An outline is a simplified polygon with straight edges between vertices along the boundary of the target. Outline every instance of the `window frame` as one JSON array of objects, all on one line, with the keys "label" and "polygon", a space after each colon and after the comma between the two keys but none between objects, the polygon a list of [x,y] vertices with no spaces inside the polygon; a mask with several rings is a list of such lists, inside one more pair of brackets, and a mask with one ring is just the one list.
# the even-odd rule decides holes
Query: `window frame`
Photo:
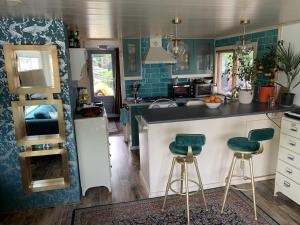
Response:
[{"label": "window frame", "polygon": [[95,54],[109,54],[112,56],[112,60],[113,80],[113,87],[115,90],[116,65],[116,58],[115,51],[113,50],[89,50],[87,51],[88,55],[88,66],[89,70],[88,72],[90,79],[90,92],[92,102],[100,102],[104,100],[102,99],[109,98],[114,98],[115,96],[116,95],[110,96],[95,96],[94,93],[94,84],[92,59],[92,55]]},{"label": "window frame", "polygon": [[[217,93],[224,94],[226,94],[220,91],[220,87],[219,85],[221,73],[220,75],[220,53],[229,52],[233,52],[234,55],[235,53],[235,51],[236,45],[227,45],[229,46],[217,47],[215,49],[215,71],[214,82],[217,86]],[[252,42],[251,44],[247,44],[247,46],[252,47],[253,47],[253,58],[255,59],[257,56],[257,42]],[[237,73],[237,69],[238,67],[237,62],[234,62],[234,67],[233,74],[235,74]],[[236,82],[236,76],[233,76],[232,83],[232,87],[235,86]]]}]

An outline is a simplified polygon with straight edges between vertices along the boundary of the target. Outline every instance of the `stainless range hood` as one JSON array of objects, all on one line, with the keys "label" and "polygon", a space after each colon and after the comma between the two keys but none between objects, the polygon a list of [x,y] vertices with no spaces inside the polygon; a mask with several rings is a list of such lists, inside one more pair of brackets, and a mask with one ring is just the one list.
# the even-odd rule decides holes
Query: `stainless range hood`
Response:
[{"label": "stainless range hood", "polygon": [[172,57],[168,54],[166,50],[162,48],[162,38],[160,37],[156,37],[154,38],[150,37],[150,47],[143,63],[146,64],[175,64],[177,61]]}]

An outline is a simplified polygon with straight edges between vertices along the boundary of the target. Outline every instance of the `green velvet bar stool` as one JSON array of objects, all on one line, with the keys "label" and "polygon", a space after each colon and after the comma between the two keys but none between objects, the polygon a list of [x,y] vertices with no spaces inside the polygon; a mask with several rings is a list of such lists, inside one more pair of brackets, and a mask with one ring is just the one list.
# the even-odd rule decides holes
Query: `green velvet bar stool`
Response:
[{"label": "green velvet bar stool", "polygon": [[[265,128],[263,129],[256,129],[249,131],[248,138],[244,137],[235,137],[228,140],[227,145],[234,153],[233,159],[231,165],[228,175],[225,180],[226,180],[226,188],[223,202],[222,206],[221,213],[223,213],[227,198],[229,189],[230,187],[241,191],[247,191],[252,190],[254,209],[254,217],[257,221],[256,203],[255,192],[255,186],[252,156],[263,153],[263,146],[262,141],[264,141],[272,139],[274,135],[274,128]],[[244,160],[248,160],[250,168],[250,178],[243,175],[244,179],[247,179],[251,180],[251,189],[246,189],[238,188],[231,186],[231,181],[234,176],[233,173],[237,159],[241,159],[241,166],[244,170]]]},{"label": "green velvet bar stool", "polygon": [[[198,193],[201,189],[202,195],[206,210],[207,210],[207,207],[204,193],[203,186],[201,179],[196,156],[200,154],[202,150],[202,147],[205,143],[205,136],[201,134],[177,134],[175,141],[170,144],[169,148],[171,152],[174,156],[172,162],[171,168],[166,188],[164,200],[162,208],[162,212],[164,210],[169,190],[177,194],[186,196],[186,204],[187,224],[190,224],[189,203],[189,196]],[[194,180],[189,179],[188,168],[188,164],[194,164],[198,178],[198,182]],[[172,180],[175,163],[178,163],[181,167],[181,177],[177,179]],[[198,186],[198,190],[194,192],[189,192],[189,181],[195,184]],[[180,182],[180,192],[176,191],[172,188],[173,182]],[[183,187],[185,182],[185,193]]]}]

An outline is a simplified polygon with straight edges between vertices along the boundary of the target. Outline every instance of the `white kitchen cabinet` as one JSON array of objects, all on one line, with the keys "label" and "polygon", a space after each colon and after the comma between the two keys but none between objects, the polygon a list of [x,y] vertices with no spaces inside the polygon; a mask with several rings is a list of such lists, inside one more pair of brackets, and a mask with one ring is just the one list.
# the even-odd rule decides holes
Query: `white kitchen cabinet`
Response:
[{"label": "white kitchen cabinet", "polygon": [[86,49],[84,48],[70,48],[69,51],[70,55],[70,59],[71,71],[72,80],[79,80],[81,79],[82,69],[83,69],[85,64],[86,64],[87,56]]},{"label": "white kitchen cabinet", "polygon": [[281,126],[280,143],[276,174],[274,195],[276,196],[279,191],[300,205],[300,121],[284,117],[282,120]]},{"label": "white kitchen cabinet", "polygon": [[84,197],[87,190],[92,187],[105,186],[111,191],[111,169],[109,147],[107,125],[107,120],[106,113],[104,113],[104,116],[88,118],[83,118],[75,119],[75,127],[77,147],[79,165],[80,179],[82,191]]}]

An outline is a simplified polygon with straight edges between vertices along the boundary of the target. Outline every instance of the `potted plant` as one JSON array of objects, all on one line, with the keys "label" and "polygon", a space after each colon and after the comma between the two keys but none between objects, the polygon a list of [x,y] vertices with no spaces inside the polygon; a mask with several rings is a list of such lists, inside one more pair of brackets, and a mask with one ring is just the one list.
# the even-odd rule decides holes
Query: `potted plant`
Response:
[{"label": "potted plant", "polygon": [[276,60],[276,48],[269,48],[269,50],[262,58],[257,60],[256,62],[257,68],[257,76],[259,76],[260,83],[263,84],[259,87],[259,91],[258,98],[259,102],[265,103],[269,101],[269,97],[274,95],[275,90],[274,81],[275,77],[275,73],[278,72],[278,66]]},{"label": "potted plant", "polygon": [[239,102],[243,104],[249,104],[252,102],[254,94],[254,87],[256,80],[256,72],[257,74],[255,60],[252,58],[250,54],[248,55],[242,55],[236,56],[239,64],[236,75],[239,79],[237,84],[238,96]]},{"label": "potted plant", "polygon": [[[256,80],[256,75],[257,71],[256,70],[255,61],[251,55],[241,55],[233,54],[233,56],[229,56],[229,61],[227,64],[225,73],[221,75],[224,76],[228,74],[232,74],[232,80],[233,78],[235,84],[232,88],[231,92],[232,98],[237,98],[237,95],[240,103],[244,104],[248,104],[252,102],[254,94],[254,87]],[[229,76],[227,79],[230,80]]]},{"label": "potted plant", "polygon": [[281,94],[281,105],[285,106],[289,106],[293,105],[293,102],[295,94],[291,92],[292,90],[300,84],[300,81],[299,81],[295,83],[296,80],[295,80],[298,75],[300,71],[300,53],[296,53],[293,47],[290,42],[288,45],[285,45],[283,41],[279,41],[277,47],[277,54],[279,70],[282,71],[285,76],[286,80],[284,84],[277,82],[275,83],[284,88],[285,92]]}]

